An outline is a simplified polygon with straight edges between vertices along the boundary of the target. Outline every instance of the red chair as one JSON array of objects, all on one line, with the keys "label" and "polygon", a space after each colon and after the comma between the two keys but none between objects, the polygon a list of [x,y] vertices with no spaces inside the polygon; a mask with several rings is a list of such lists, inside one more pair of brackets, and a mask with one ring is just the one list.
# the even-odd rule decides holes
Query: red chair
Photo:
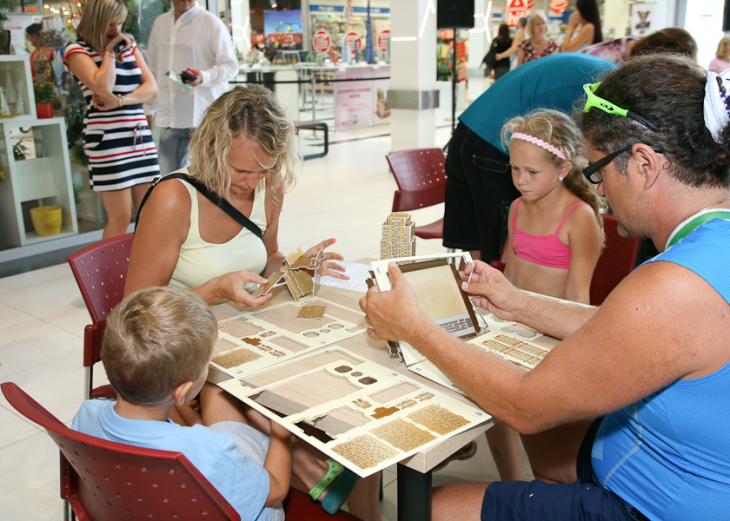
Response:
[{"label": "red chair", "polygon": [[134,234],[130,233],[98,242],[74,253],[67,258],[92,320],[92,324],[86,326],[84,333],[84,349],[83,364],[86,369],[86,380],[85,384],[86,398],[113,397],[117,396],[109,385],[93,389],[93,365],[100,361],[101,347],[108,314],[123,298],[131,248]]},{"label": "red chair", "polygon": [[598,306],[605,300],[609,294],[635,267],[640,241],[633,238],[622,237],[618,234],[616,218],[612,215],[602,214],[604,224],[605,246],[594,271],[590,289],[590,304]]},{"label": "red chair", "polygon": [[[445,170],[445,156],[440,148],[425,148],[400,151],[385,155],[399,189],[395,191],[392,212],[399,212],[410,211],[435,205],[444,202],[445,196],[446,175]],[[433,223],[415,228],[415,235],[423,239],[443,239],[443,218]]]},{"label": "red chair", "polygon": [[[182,453],[148,449],[107,441],[75,431],[67,427],[12,382],[1,384],[3,394],[11,405],[26,418],[44,428],[60,449],[61,469],[61,498],[67,501],[72,511],[66,511],[66,518],[95,521],[135,520],[148,518],[190,520],[240,520],[240,516],[224,498]],[[327,514],[304,493],[292,489],[285,501],[285,510],[292,520],[358,520],[354,516],[342,511],[333,516]]]}]

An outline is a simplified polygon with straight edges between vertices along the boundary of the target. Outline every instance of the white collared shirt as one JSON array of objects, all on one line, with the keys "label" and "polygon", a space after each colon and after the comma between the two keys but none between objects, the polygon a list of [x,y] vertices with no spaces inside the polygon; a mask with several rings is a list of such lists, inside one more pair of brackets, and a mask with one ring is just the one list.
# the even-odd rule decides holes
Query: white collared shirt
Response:
[{"label": "white collared shirt", "polygon": [[[238,74],[239,65],[235,55],[230,34],[221,20],[199,6],[195,6],[182,14],[175,22],[173,10],[159,16],[155,19],[148,43],[147,60],[158,86],[158,95],[144,104],[146,114],[155,116],[155,126],[173,128],[193,128],[198,126],[207,107],[228,89],[228,81]],[[202,83],[191,90],[174,83],[164,74],[168,71],[179,73],[188,68],[201,70]]]}]

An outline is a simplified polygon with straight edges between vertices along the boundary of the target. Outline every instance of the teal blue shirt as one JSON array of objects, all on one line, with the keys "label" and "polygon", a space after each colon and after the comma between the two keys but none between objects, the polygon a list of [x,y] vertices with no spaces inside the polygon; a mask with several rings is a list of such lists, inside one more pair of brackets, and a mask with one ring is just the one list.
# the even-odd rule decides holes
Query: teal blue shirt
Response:
[{"label": "teal blue shirt", "polygon": [[568,114],[572,112],[574,103],[583,96],[583,84],[598,82],[617,65],[607,60],[589,55],[574,53],[560,53],[529,62],[508,73],[490,87],[462,113],[459,119],[482,139],[507,154],[508,150],[501,143],[500,132],[505,123],[513,117],[525,114],[533,109],[542,108],[554,109]]}]

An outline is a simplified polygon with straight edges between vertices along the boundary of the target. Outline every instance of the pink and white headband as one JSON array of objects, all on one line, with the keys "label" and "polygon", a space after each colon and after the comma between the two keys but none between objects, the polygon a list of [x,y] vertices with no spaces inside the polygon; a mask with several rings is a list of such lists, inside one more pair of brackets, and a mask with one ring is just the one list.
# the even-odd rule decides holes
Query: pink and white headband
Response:
[{"label": "pink and white headband", "polygon": [[511,133],[511,139],[518,139],[526,141],[536,145],[552,153],[561,159],[567,161],[565,154],[559,149],[553,145],[542,140],[536,137],[526,134],[518,132]]}]

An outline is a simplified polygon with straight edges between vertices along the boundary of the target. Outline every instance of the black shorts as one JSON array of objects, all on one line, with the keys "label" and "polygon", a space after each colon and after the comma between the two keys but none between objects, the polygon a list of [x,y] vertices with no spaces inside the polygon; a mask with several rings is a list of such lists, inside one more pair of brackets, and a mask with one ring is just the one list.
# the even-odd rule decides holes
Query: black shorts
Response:
[{"label": "black shorts", "polygon": [[601,420],[599,417],[590,427],[580,447],[577,462],[577,481],[571,484],[553,483],[546,483],[540,480],[491,483],[486,489],[481,514],[482,521],[543,521],[547,520],[572,521],[649,521],[646,517],[615,494],[607,490],[599,484],[593,473],[591,458],[592,445]]},{"label": "black shorts", "polygon": [[510,203],[521,194],[513,185],[508,156],[481,138],[460,121],[450,142],[445,166],[447,176],[443,238],[443,245],[449,248],[481,251],[481,259],[488,263],[494,260],[498,260],[507,236],[507,219]]}]

